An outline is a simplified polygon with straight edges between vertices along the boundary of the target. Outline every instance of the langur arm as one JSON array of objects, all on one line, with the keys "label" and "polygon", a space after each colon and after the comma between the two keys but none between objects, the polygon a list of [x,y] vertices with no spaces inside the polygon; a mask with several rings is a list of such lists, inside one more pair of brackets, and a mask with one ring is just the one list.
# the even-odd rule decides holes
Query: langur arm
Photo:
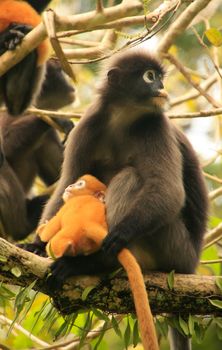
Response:
[{"label": "langur arm", "polygon": [[118,261],[115,257],[108,256],[102,251],[100,250],[95,253],[86,256],[80,255],[75,257],[69,256],[64,256],[55,261],[51,266],[51,273],[47,279],[47,283],[49,288],[52,292],[57,289],[61,289],[62,285],[66,279],[73,276],[86,275],[97,275],[106,273],[110,273],[116,270],[120,265]]},{"label": "langur arm", "polygon": [[41,240],[44,242],[48,242],[61,228],[61,220],[59,215],[58,215],[59,213],[51,219],[42,227],[42,225],[40,225],[39,230],[38,228],[36,232],[39,234]]},{"label": "langur arm", "polygon": [[35,155],[37,161],[38,167],[38,175],[47,186],[51,185],[59,179],[60,171],[63,159],[63,154],[64,148],[56,132],[52,129],[47,131],[46,137],[42,141],[41,146],[36,150]]},{"label": "langur arm", "polygon": [[4,143],[4,150],[6,158],[9,159],[14,158],[15,154],[17,155],[21,154],[23,155],[33,149],[33,146],[41,144],[42,138],[46,133],[49,130],[50,126],[42,120],[34,116],[26,117],[16,119],[12,122],[7,124],[2,128]]}]

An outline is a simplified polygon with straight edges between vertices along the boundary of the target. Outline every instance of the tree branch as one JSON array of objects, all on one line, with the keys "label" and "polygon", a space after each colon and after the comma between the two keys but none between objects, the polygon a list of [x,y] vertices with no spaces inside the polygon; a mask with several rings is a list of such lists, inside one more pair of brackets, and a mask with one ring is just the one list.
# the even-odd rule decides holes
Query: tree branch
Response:
[{"label": "tree branch", "polygon": [[198,13],[203,9],[209,4],[211,0],[195,0],[188,6],[175,21],[170,27],[168,31],[166,33],[162,38],[158,46],[158,53],[160,54],[167,53],[172,44],[179,35],[183,34],[183,33]]},{"label": "tree branch", "polygon": [[215,108],[217,109],[204,110],[198,111],[200,112],[196,112],[178,113],[167,113],[167,116],[172,119],[192,118],[209,117],[213,116],[220,115],[222,114],[222,108]]},{"label": "tree branch", "polygon": [[[121,4],[107,8],[104,8],[102,13],[96,11],[92,11],[75,15],[67,16],[60,16],[57,14],[55,14],[55,18],[56,30],[66,30],[70,29],[81,30],[87,31],[88,30],[93,30],[96,26],[104,24],[127,16],[127,17],[132,16],[138,13],[138,11],[142,10],[142,3],[137,0],[124,1]],[[7,72],[10,68],[20,61],[29,53],[39,45],[47,36],[46,28],[42,22],[30,32],[26,35],[21,44],[16,50],[10,51],[5,52],[0,58],[0,76]]]},{"label": "tree branch", "polygon": [[[25,286],[36,280],[35,289],[53,297],[55,305],[64,315],[81,309],[98,308],[107,312],[112,312],[120,314],[134,312],[134,306],[128,281],[125,275],[118,273],[115,277],[102,279],[96,276],[91,278],[87,276],[72,278],[64,285],[63,290],[58,293],[50,295],[45,282],[45,277],[49,267],[51,260],[37,256],[21,249],[0,238],[0,280],[4,282],[16,285]],[[222,296],[221,292],[215,283],[216,278],[211,276],[185,275],[175,275],[175,280],[173,290],[168,289],[167,274],[156,272],[147,274],[144,277],[151,304],[153,314],[171,313],[192,314],[208,314],[222,315],[222,311],[210,303],[210,299],[222,300]],[[82,300],[83,291],[88,287],[93,287],[86,300]],[[17,271],[21,271],[21,275],[17,278],[13,269],[16,265]]]}]

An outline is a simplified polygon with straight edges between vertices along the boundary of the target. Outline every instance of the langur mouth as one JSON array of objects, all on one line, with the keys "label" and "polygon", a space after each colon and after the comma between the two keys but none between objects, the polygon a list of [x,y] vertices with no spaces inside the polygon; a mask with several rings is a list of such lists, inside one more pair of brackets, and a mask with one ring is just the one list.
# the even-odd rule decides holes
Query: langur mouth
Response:
[{"label": "langur mouth", "polygon": [[163,89],[162,89],[158,91],[158,96],[156,97],[161,97],[167,99],[168,97],[168,96],[167,92]]}]

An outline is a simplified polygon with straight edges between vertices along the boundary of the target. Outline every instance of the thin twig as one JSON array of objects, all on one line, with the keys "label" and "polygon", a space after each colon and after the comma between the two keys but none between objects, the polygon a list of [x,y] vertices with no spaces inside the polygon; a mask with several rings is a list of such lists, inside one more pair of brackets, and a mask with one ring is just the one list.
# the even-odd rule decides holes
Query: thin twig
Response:
[{"label": "thin twig", "polygon": [[205,172],[203,172],[204,176],[209,179],[215,182],[222,184],[222,179],[216,176],[211,175]]},{"label": "thin twig", "polygon": [[205,249],[214,244],[219,240],[222,238],[222,223],[220,223],[220,224],[209,232],[207,234],[204,239],[204,249]]},{"label": "thin twig", "polygon": [[213,260],[201,260],[200,263],[203,264],[211,264],[222,263],[222,259],[215,259]]},{"label": "thin twig", "polygon": [[167,116],[172,119],[179,119],[188,118],[188,119],[192,118],[209,117],[213,116],[222,115],[222,108],[218,108],[214,109],[208,110],[203,110],[198,112],[180,113],[179,114],[175,113],[167,113]]},{"label": "thin twig", "polygon": [[186,70],[183,66],[176,58],[176,57],[169,53],[165,54],[163,54],[164,57],[168,59],[171,63],[175,65],[175,66],[181,73],[186,79],[195,89],[199,91],[199,92],[212,106],[216,108],[218,107],[222,107],[222,104],[217,101],[211,96],[203,89],[202,89],[200,85],[193,80],[191,76]]},{"label": "thin twig", "polygon": [[46,347],[50,345],[48,343],[43,341],[37,337],[32,334],[23,327],[18,324],[18,323],[11,320],[5,316],[1,315],[0,316],[0,322],[3,326],[3,324],[8,324],[6,325],[11,326],[13,323],[13,327],[17,330],[22,333],[26,336],[32,341],[38,344],[38,345]]}]

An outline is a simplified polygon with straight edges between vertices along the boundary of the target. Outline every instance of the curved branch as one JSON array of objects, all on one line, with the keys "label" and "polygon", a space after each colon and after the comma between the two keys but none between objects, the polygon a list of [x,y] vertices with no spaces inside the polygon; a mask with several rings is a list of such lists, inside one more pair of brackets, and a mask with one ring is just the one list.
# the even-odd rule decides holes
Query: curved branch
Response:
[{"label": "curved branch", "polygon": [[[222,311],[210,303],[209,299],[215,299],[222,300],[222,296],[221,292],[215,283],[216,278],[211,276],[185,275],[175,275],[175,280],[173,290],[168,289],[167,274],[156,272],[146,274],[144,277],[150,301],[153,314],[167,313],[196,314],[216,314],[221,315]],[[98,308],[107,312],[112,312],[120,314],[134,312],[134,306],[128,281],[126,276],[118,273],[115,277],[102,279],[96,276],[92,277],[85,276],[72,278],[64,285],[63,290],[50,296],[53,297],[55,305],[64,315],[81,309]],[[0,280],[4,282],[16,285],[26,286],[36,279],[35,289],[49,295],[45,279],[51,260],[46,258],[42,258],[31,253],[25,251],[0,238]],[[87,287],[93,287],[86,300],[82,300],[82,294]],[[13,272],[13,266],[21,271],[21,275],[17,278]]]}]

